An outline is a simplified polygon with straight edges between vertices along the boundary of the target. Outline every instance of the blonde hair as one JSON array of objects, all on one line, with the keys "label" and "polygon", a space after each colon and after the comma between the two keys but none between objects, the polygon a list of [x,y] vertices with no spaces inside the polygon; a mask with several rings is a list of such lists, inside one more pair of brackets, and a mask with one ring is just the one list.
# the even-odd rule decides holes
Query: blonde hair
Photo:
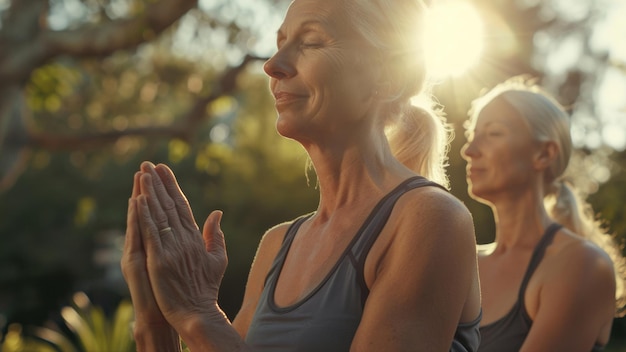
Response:
[{"label": "blonde hair", "polygon": [[534,138],[539,141],[552,141],[558,146],[559,152],[553,163],[544,175],[544,204],[551,218],[580,236],[589,240],[604,250],[609,256],[614,264],[616,278],[616,290],[617,316],[623,316],[626,303],[626,261],[613,235],[608,233],[594,212],[592,208],[575,190],[572,184],[565,180],[565,173],[573,150],[570,132],[569,116],[561,104],[547,92],[537,85],[535,80],[525,76],[516,76],[498,85],[488,92],[472,102],[472,106],[466,128],[472,129],[481,110],[489,103],[496,99],[504,99],[525,121]]},{"label": "blonde hair", "polygon": [[[452,131],[440,109],[435,109],[426,75],[425,60],[422,39],[424,18],[428,9],[421,0],[400,1],[394,0],[343,0],[346,6],[348,17],[358,32],[374,50],[375,69],[380,69],[382,79],[377,90],[385,104],[385,132],[392,151],[397,159],[416,172],[448,188],[449,182],[446,172],[448,147],[452,136]],[[413,101],[421,98],[422,104],[416,105]]]},{"label": "blonde hair", "polygon": [[437,113],[415,105],[409,105],[397,123],[391,125],[385,130],[393,153],[399,161],[419,174],[436,182],[447,188],[449,187],[449,179],[445,169],[447,165],[447,157],[452,136],[452,131],[444,121],[443,115]]}]

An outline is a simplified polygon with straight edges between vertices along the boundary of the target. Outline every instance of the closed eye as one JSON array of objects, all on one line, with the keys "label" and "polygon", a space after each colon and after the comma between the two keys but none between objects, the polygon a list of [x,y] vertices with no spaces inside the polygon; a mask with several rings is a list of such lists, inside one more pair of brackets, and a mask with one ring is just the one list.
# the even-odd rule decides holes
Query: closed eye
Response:
[{"label": "closed eye", "polygon": [[322,46],[322,43],[316,42],[302,42],[300,46],[303,48],[318,48]]}]

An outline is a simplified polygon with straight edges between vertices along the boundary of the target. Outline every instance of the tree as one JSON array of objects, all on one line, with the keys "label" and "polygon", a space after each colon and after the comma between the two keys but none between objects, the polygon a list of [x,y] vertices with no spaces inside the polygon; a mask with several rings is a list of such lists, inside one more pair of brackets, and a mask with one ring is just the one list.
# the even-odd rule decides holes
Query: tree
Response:
[{"label": "tree", "polygon": [[[23,168],[28,149],[39,148],[46,150],[76,150],[99,147],[112,144],[126,136],[169,136],[188,140],[201,122],[209,117],[206,108],[209,103],[224,95],[232,94],[236,88],[236,78],[249,62],[260,59],[253,54],[249,42],[254,39],[250,29],[237,25],[238,17],[224,18],[222,13],[237,10],[232,4],[223,3],[211,8],[199,9],[196,0],[171,1],[138,0],[121,3],[84,0],[79,2],[34,0],[12,0],[0,13],[2,20],[0,30],[0,149],[0,185],[4,189],[10,186]],[[225,58],[214,57],[213,65],[197,63],[174,53],[181,41],[180,36],[191,31],[193,40],[208,34],[227,39],[220,47],[205,49],[214,53],[226,49],[239,52],[233,55],[231,68],[222,69]],[[137,112],[138,107],[128,106],[133,102],[142,102],[147,105],[183,86],[187,87],[186,99],[168,121],[157,126],[145,122],[148,111]],[[122,97],[111,97],[118,92]],[[185,43],[187,51],[192,44]],[[271,6],[268,3],[254,6]],[[174,104],[164,104],[168,109]]]}]

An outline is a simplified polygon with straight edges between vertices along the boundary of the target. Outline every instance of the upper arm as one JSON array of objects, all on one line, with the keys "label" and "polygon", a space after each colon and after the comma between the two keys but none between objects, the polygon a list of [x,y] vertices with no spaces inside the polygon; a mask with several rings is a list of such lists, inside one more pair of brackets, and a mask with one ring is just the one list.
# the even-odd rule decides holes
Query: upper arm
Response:
[{"label": "upper arm", "polygon": [[264,287],[266,277],[279,250],[288,227],[291,223],[283,223],[272,228],[265,233],[261,240],[259,245],[249,273],[245,289],[242,305],[239,311],[233,321],[233,326],[244,340],[246,335],[260,297]]},{"label": "upper arm", "polygon": [[472,218],[466,208],[455,198],[441,191],[428,190],[398,202],[383,232],[390,238],[388,245],[378,264],[375,279],[371,285],[363,316],[352,345],[352,350],[367,351],[393,350],[448,351],[473,282],[478,280],[476,272],[476,249]]},{"label": "upper arm", "polygon": [[557,278],[552,280],[546,280],[539,295],[540,302],[530,331],[521,350],[526,351],[590,351],[603,330],[609,331],[615,310],[615,281],[613,265],[609,258],[600,250],[589,245],[579,245],[572,248],[568,248],[549,269],[555,274],[550,276]]}]

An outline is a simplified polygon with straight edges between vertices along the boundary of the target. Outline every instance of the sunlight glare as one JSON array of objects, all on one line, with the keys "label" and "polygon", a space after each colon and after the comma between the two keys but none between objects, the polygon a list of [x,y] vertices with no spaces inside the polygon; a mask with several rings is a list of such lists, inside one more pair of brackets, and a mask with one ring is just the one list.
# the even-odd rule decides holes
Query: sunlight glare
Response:
[{"label": "sunlight glare", "polygon": [[442,79],[452,76],[460,76],[476,63],[481,56],[484,43],[483,23],[476,9],[468,3],[460,0],[452,0],[439,3],[430,9],[426,18],[424,36],[424,49],[426,53],[426,63],[430,75],[437,79]]}]

